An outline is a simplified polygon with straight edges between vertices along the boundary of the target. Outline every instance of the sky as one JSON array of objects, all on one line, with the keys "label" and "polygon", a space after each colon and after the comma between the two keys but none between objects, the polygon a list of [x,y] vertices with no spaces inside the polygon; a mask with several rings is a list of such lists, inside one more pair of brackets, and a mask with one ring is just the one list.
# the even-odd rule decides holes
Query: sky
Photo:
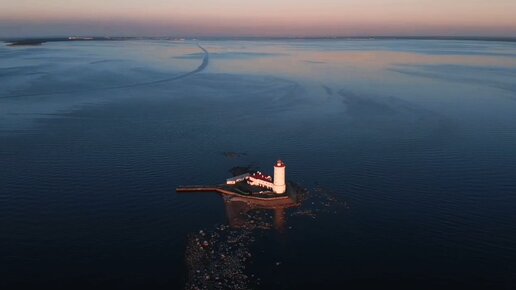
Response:
[{"label": "sky", "polygon": [[59,36],[77,35],[82,36],[291,36],[412,36],[416,35],[437,36],[503,36],[516,37],[516,0],[144,0],[0,0],[0,37]]}]

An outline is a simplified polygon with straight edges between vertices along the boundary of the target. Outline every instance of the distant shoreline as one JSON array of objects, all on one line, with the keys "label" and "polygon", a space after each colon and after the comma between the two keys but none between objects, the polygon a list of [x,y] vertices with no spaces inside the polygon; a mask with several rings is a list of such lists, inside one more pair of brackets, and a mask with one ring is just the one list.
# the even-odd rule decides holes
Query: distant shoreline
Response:
[{"label": "distant shoreline", "polygon": [[[40,38],[17,38],[3,39],[4,42],[8,43],[8,46],[38,46],[48,42],[54,42],[75,41],[95,41],[110,40],[114,40],[106,37],[60,37],[44,38],[38,37]],[[123,40],[121,38],[115,40]]]},{"label": "distant shoreline", "polygon": [[214,36],[206,37],[140,37],[134,36],[136,37],[56,37],[12,38],[5,38],[0,40],[6,42],[10,46],[37,46],[49,42],[80,41],[113,41],[136,40],[172,40],[176,41],[193,40],[252,40],[256,41],[265,40],[439,40],[462,41],[484,41],[507,42],[516,42],[516,37],[494,37],[460,36],[375,36],[353,36],[349,37],[345,36],[331,37],[318,36],[310,37],[244,37],[218,37]]},{"label": "distant shoreline", "polygon": [[46,42],[45,41],[35,40],[19,40],[21,41],[7,42],[9,43],[8,46],[37,46],[41,45]]}]

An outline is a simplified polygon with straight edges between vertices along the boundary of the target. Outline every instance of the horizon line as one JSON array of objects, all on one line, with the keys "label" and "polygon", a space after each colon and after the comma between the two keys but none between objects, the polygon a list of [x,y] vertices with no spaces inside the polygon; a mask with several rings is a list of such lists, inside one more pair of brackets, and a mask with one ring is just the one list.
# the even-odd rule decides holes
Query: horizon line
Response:
[{"label": "horizon line", "polygon": [[[81,35],[59,35],[37,36],[29,36],[5,37],[1,37],[0,41],[9,42],[9,41],[32,40],[63,41],[69,40],[70,41],[104,40],[143,39],[173,39],[178,40],[182,39],[186,40],[219,39],[232,39],[236,40],[241,39],[322,39],[409,39],[462,40],[480,40],[503,41],[516,41],[516,36],[502,36],[470,35],[459,35],[455,36],[445,35],[364,35],[360,36],[356,35],[352,36],[344,36],[346,35],[336,36],[323,35],[315,36],[258,36],[254,35],[244,36],[241,35],[233,36],[222,35],[218,36],[198,36],[178,35],[148,36],[143,35],[137,36],[104,36],[79,34]],[[69,39],[70,37],[85,38],[93,38],[91,39]]]}]

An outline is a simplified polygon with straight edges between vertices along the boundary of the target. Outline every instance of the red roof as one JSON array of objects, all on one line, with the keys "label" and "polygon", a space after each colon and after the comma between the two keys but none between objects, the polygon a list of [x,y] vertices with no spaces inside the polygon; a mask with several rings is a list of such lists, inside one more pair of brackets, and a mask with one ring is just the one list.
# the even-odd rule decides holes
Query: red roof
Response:
[{"label": "red roof", "polygon": [[251,177],[262,180],[269,182],[272,182],[272,177],[270,176],[265,175],[261,173],[256,172],[251,175]]}]

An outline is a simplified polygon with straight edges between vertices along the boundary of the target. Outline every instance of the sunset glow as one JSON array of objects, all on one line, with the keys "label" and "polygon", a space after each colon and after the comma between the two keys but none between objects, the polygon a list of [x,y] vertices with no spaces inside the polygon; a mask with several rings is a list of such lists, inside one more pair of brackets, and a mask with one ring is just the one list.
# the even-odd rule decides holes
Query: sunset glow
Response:
[{"label": "sunset glow", "polygon": [[46,1],[30,0],[10,1],[2,0],[0,14],[0,36],[7,37],[22,35],[58,35],[79,34],[102,35],[145,35],[154,36],[171,35],[228,36],[347,36],[370,35],[468,35],[491,36],[516,36],[516,1],[510,0],[479,1],[463,0],[448,1],[442,0],[396,0],[392,1],[376,0],[320,0],[265,0],[259,1],[213,0],[186,1],[182,0],[152,0],[148,1],[124,0],[101,1],[97,0],[50,0]]}]

